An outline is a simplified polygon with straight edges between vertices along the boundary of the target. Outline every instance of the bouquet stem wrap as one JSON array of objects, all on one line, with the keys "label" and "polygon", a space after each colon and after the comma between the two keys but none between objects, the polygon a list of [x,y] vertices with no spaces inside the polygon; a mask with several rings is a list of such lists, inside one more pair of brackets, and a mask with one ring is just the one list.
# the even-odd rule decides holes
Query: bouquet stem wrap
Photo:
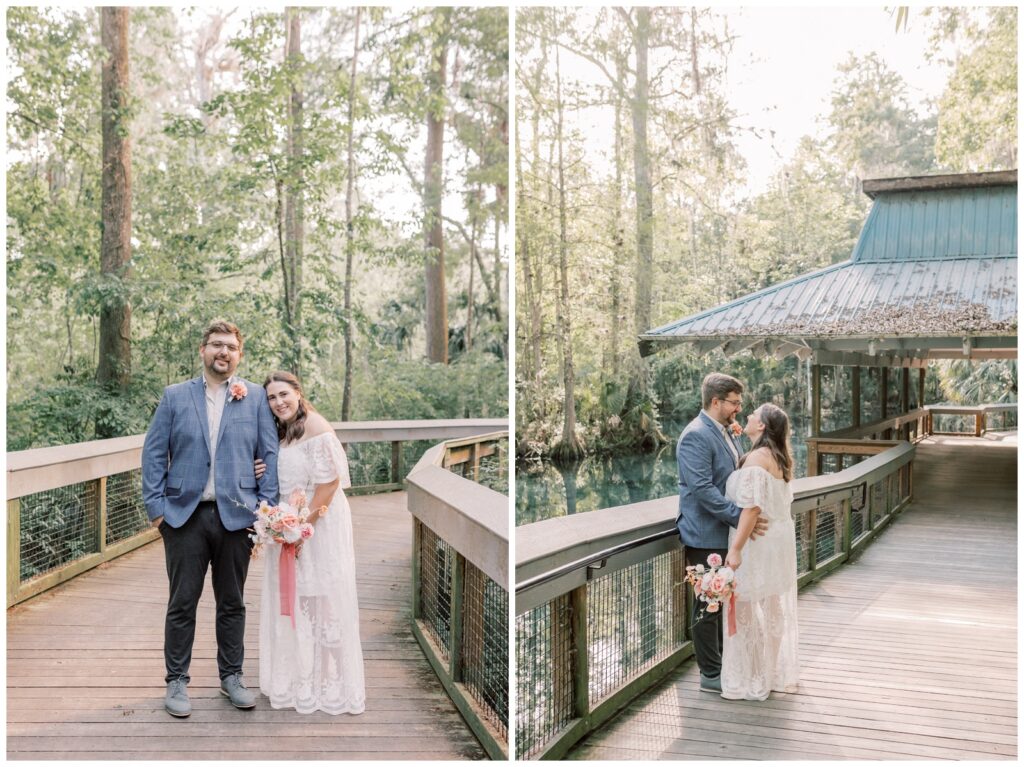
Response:
[{"label": "bouquet stem wrap", "polygon": [[736,616],[736,596],[734,591],[729,598],[728,634],[729,636],[733,636],[737,633]]},{"label": "bouquet stem wrap", "polygon": [[294,606],[296,591],[296,576],[295,572],[296,548],[293,543],[286,543],[281,546],[281,551],[279,559],[279,590],[280,614],[291,618],[292,629],[295,628]]}]

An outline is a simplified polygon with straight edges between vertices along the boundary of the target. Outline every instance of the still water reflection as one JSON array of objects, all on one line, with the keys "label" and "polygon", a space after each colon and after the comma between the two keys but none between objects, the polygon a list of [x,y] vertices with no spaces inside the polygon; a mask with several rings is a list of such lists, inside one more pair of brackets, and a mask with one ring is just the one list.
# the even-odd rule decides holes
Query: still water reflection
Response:
[{"label": "still water reflection", "polygon": [[[686,422],[663,423],[663,432],[672,441],[655,453],[606,457],[589,457],[575,467],[559,469],[547,463],[533,462],[518,463],[516,473],[516,524],[521,525],[545,519],[660,498],[678,494],[678,474],[675,456],[675,442]],[[806,476],[806,445],[804,439],[808,433],[809,419],[794,419],[792,443],[795,463],[795,476]],[[744,447],[750,448],[744,436]]]}]

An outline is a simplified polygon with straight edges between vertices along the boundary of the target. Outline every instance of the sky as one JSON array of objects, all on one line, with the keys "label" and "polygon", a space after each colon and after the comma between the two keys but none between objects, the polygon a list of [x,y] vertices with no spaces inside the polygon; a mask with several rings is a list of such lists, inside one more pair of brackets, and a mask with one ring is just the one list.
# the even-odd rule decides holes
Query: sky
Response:
[{"label": "sky", "polygon": [[731,30],[737,35],[730,64],[728,92],[731,101],[744,123],[751,122],[775,134],[774,140],[756,138],[745,131],[737,142],[750,170],[748,189],[755,194],[763,190],[771,176],[795,149],[800,137],[823,127],[816,122],[830,112],[830,94],[838,66],[851,51],[861,56],[873,50],[906,81],[910,103],[920,109],[926,100],[940,96],[949,77],[949,68],[926,59],[929,20],[921,15],[919,9],[912,8],[906,29],[895,30],[895,17],[883,8],[760,8],[726,9]]},{"label": "sky", "polygon": [[[790,158],[802,135],[822,134],[822,120],[830,110],[830,95],[838,66],[852,50],[860,56],[873,51],[905,79],[910,104],[920,109],[927,100],[940,96],[950,74],[948,66],[926,59],[930,21],[913,7],[905,30],[896,31],[895,16],[883,7],[822,7],[788,8],[715,6],[716,11],[727,16],[729,31],[736,36],[728,65],[726,92],[737,117],[734,124],[757,127],[760,137],[744,129],[735,140],[748,165],[748,176],[739,196],[753,196],[765,190],[772,175]],[[587,136],[591,161],[602,162],[595,154],[610,155],[612,139],[610,108],[589,108],[573,115],[577,127]],[[607,82],[591,63],[565,52],[561,63],[567,76],[596,86]]]}]

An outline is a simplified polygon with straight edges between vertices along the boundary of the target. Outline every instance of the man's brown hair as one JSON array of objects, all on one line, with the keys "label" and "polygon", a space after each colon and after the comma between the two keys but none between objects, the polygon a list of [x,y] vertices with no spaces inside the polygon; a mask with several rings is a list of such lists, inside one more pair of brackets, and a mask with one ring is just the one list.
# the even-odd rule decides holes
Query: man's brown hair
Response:
[{"label": "man's brown hair", "polygon": [[718,373],[709,373],[702,382],[702,400],[703,408],[707,409],[711,404],[713,397],[723,400],[731,393],[743,394],[744,386],[739,380],[729,375]]},{"label": "man's brown hair", "polygon": [[243,339],[239,328],[232,323],[218,319],[217,321],[211,322],[204,332],[202,340],[202,346],[207,345],[210,336],[214,334],[232,334],[237,338],[240,350],[243,345]]}]

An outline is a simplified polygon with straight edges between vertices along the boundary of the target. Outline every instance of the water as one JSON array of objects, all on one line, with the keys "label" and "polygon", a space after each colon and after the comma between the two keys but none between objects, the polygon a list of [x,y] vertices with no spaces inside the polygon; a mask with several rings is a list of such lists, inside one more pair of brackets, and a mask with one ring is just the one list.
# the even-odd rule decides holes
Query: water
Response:
[{"label": "water", "polygon": [[[547,519],[676,495],[678,491],[678,471],[675,455],[675,443],[686,422],[666,422],[661,428],[671,442],[654,453],[604,457],[589,457],[572,469],[560,469],[548,463],[522,462],[516,466],[516,526]],[[792,442],[796,477],[806,476],[806,445],[804,439],[809,433],[809,418],[795,418]],[[749,442],[743,437],[744,447],[749,449]]]}]

